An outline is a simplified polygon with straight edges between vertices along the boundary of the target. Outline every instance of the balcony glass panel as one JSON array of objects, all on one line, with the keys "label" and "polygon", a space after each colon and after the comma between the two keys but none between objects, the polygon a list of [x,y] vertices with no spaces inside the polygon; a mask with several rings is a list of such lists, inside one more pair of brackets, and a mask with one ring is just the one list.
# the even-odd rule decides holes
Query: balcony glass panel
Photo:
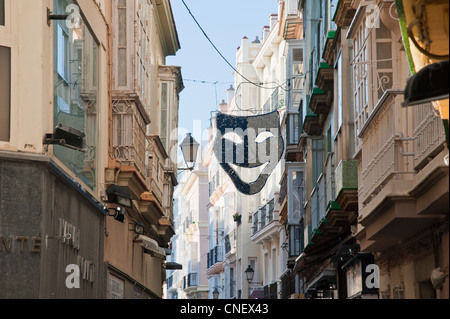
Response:
[{"label": "balcony glass panel", "polygon": [[[86,137],[86,146],[87,152],[84,153],[57,145],[54,146],[54,155],[84,182],[92,190],[96,189],[98,131],[97,122],[98,76],[99,72],[98,63],[98,54],[99,46],[82,18],[78,24],[68,29],[65,20],[54,21],[54,92],[54,126],[61,124],[85,133]],[[65,14],[66,6],[75,2],[54,0],[54,14]]]},{"label": "balcony glass panel", "polygon": [[314,189],[311,195],[311,226],[313,230],[317,228],[318,228],[318,226],[320,218],[319,211],[319,192],[317,188],[314,188]]},{"label": "balcony glass panel", "polygon": [[266,207],[262,207],[264,208],[261,208],[260,213],[260,220],[261,218],[260,225],[261,229],[265,227],[266,223]]}]

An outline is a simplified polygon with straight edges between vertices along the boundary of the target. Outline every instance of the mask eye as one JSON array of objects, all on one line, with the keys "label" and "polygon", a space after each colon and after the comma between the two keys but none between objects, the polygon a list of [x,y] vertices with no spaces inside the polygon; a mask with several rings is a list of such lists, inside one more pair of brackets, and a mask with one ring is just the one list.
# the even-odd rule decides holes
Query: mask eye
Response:
[{"label": "mask eye", "polygon": [[263,142],[269,138],[274,137],[274,134],[268,131],[264,131],[259,134],[255,140],[256,143],[261,143]]},{"label": "mask eye", "polygon": [[243,139],[237,134],[234,132],[226,132],[228,133],[224,134],[223,138],[228,140],[236,144],[240,144],[244,143]]}]

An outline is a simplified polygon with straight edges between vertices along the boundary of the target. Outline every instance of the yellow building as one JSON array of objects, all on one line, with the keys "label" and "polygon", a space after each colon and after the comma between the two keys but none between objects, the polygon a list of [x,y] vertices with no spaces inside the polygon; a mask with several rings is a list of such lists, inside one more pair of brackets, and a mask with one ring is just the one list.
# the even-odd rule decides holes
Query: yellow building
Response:
[{"label": "yellow building", "polygon": [[[100,0],[43,0],[39,1],[1,0],[0,5],[0,231],[1,298],[162,298],[165,275],[164,263],[170,238],[173,234],[172,195],[176,180],[176,156],[173,151],[178,141],[171,134],[178,122],[178,94],[183,88],[180,67],[164,65],[166,56],[175,54],[180,47],[169,0],[163,0],[157,6],[148,1]],[[114,204],[107,194],[113,188],[125,196],[125,200]]]},{"label": "yellow building", "polygon": [[[448,298],[448,277],[440,285],[434,280],[436,272],[441,271],[448,274],[448,217],[449,207],[448,165],[443,161],[447,152],[444,128],[440,117],[436,115],[432,103],[424,103],[411,107],[401,107],[404,100],[404,89],[411,72],[408,57],[408,46],[404,44],[398,17],[394,15],[395,5],[386,1],[377,1],[377,7],[380,13],[380,20],[375,28],[367,28],[368,16],[364,14],[366,7],[365,2],[353,1],[352,6],[356,12],[346,37],[354,41],[353,49],[355,58],[353,82],[356,136],[357,146],[355,157],[358,161],[358,192],[359,212],[356,236],[362,251],[376,253],[375,262],[380,270],[380,298]],[[364,91],[357,89],[365,80],[369,94],[365,95]],[[369,67],[364,71],[364,64]]]},{"label": "yellow building", "polygon": [[108,26],[104,18],[106,7],[99,8],[94,1],[16,1],[6,0],[0,2],[0,59],[1,71],[0,116],[1,120],[0,147],[1,184],[0,191],[0,260],[2,271],[0,281],[2,298],[101,298],[105,295],[103,275],[103,237],[105,213],[100,202],[107,157],[108,97]]},{"label": "yellow building", "polygon": [[[160,298],[164,295],[162,289],[165,279],[165,271],[163,267],[170,238],[174,235],[172,202],[174,188],[177,184],[176,150],[177,137],[172,134],[178,125],[178,95],[184,88],[179,67],[165,65],[165,60],[168,55],[174,55],[180,47],[170,3],[166,0],[157,5],[149,1],[137,0],[133,1],[113,0],[111,4],[111,15],[106,19],[111,19],[110,58],[112,62],[110,71],[111,99],[111,107],[109,115],[108,166],[106,170],[105,185],[115,184],[130,190],[133,201],[133,208],[127,210],[127,219],[123,224],[111,219],[106,220],[105,243],[105,260],[107,267],[107,297],[137,298],[144,297]],[[141,234],[130,230],[130,224],[142,223],[144,229]],[[114,291],[119,288],[120,294]]]}]

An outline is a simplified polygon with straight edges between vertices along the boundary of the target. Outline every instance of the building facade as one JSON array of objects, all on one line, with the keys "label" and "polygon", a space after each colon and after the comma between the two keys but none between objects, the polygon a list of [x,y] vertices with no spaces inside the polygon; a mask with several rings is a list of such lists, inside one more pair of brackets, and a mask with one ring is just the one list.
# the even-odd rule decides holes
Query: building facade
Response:
[{"label": "building facade", "polygon": [[[373,29],[363,27],[366,17],[360,13],[367,8],[362,2],[356,1],[351,6],[356,11],[353,17],[354,22],[347,35],[354,43],[354,55],[362,65],[377,63],[367,74],[368,87],[376,87],[367,97],[361,98],[354,92],[355,129],[355,157],[358,162],[358,205],[359,213],[356,237],[363,251],[376,253],[375,263],[380,267],[380,298],[405,298],[409,299],[448,298],[448,277],[438,286],[432,278],[433,271],[448,269],[448,220],[449,206],[448,166],[443,159],[448,152],[441,116],[436,116],[432,103],[424,103],[410,107],[403,107],[406,84],[411,72],[399,22],[390,15],[393,4],[383,1],[376,2],[380,12],[380,21]],[[357,87],[359,67],[354,65],[353,85]],[[367,35],[366,47],[362,44],[360,32],[366,31]],[[367,49],[371,54],[365,56],[357,53]],[[448,10],[448,3],[437,7],[441,10]],[[385,83],[380,87],[379,81]]]},{"label": "building facade", "polygon": [[[170,1],[164,1],[159,5],[142,0],[130,1],[111,1],[111,56],[112,63],[110,81],[111,85],[110,136],[108,140],[108,151],[109,157],[105,184],[116,184],[129,190],[133,199],[133,208],[127,210],[127,222],[120,224],[111,219],[106,221],[105,248],[105,260],[107,267],[107,290],[110,294],[119,287],[123,297],[163,297],[162,287],[166,279],[164,264],[170,239],[174,235],[173,216],[173,192],[177,182],[176,164],[178,159],[172,149],[178,139],[170,134],[177,127],[179,94],[183,88],[180,67],[165,66],[166,56],[175,54],[180,47],[178,37],[171,10]],[[129,231],[129,225],[142,222],[144,230],[140,235]]]},{"label": "building facade", "polygon": [[[170,152],[177,139],[169,139],[169,132],[176,127],[178,110],[178,95],[183,86],[179,67],[165,66],[165,57],[177,53],[179,43],[169,0],[156,7],[146,1],[14,1],[0,1],[1,126],[0,141],[0,228],[1,298],[161,298],[165,272],[163,267],[170,238],[173,234],[172,195],[176,181],[176,159]],[[108,200],[107,192],[110,186],[124,187],[126,194],[131,193],[132,207],[120,207]]]},{"label": "building facade", "polygon": [[448,267],[448,254],[443,252],[448,245],[448,167],[443,160],[448,151],[441,119],[434,115],[432,103],[427,103],[409,108],[402,107],[405,86],[411,73],[404,45],[395,3],[382,1],[371,3],[356,1],[300,1],[304,23],[305,77],[305,99],[303,105],[302,135],[299,140],[299,148],[303,152],[306,164],[305,193],[305,227],[303,247],[294,267],[300,289],[295,291],[308,298],[448,298],[444,282],[442,286],[433,286],[432,274]]},{"label": "building facade", "polygon": [[[244,116],[257,116],[277,109],[281,115],[280,125],[285,144],[283,158],[259,194],[247,196],[229,187],[230,181],[213,160],[207,161],[212,185],[210,193],[210,236],[214,238],[208,258],[208,272],[213,280],[209,289],[229,287],[225,265],[235,266],[236,298],[331,298],[335,299],[356,298],[415,299],[448,298],[448,154],[445,100],[405,107],[406,86],[412,75],[426,66],[445,59],[448,48],[444,44],[445,25],[433,24],[429,36],[434,39],[430,51],[441,52],[438,58],[415,46],[418,41],[427,46],[423,36],[417,35],[414,42],[402,27],[405,19],[418,12],[410,9],[408,1],[278,1],[278,15],[271,16],[270,25],[263,28],[263,38],[250,42],[245,36],[237,52],[235,79],[235,98],[219,106],[220,113]],[[231,260],[224,257],[219,237],[230,229],[227,202],[236,212],[236,221],[233,233],[236,237],[236,251]],[[436,1],[426,9],[437,17],[447,4]],[[249,283],[244,275],[248,265],[254,270],[254,279]],[[254,180],[259,176],[241,171],[246,180]],[[219,298],[228,298],[234,295],[220,292]],[[237,202],[227,198],[236,193]],[[267,83],[275,84],[269,93]]]},{"label": "building facade", "polygon": [[[0,206],[0,260],[2,271],[0,281],[2,298],[101,298],[105,296],[105,283],[103,275],[103,234],[105,214],[99,199],[107,160],[107,144],[99,136],[107,127],[108,100],[107,27],[104,17],[106,8],[100,8],[92,1],[77,2],[74,25],[64,20],[50,20],[46,11],[58,12],[74,2],[50,1],[7,1],[0,2],[2,18],[0,22],[1,79],[1,110],[0,163],[1,167]],[[46,137],[52,138],[58,124],[63,132],[69,127],[84,133],[85,145],[77,145],[68,140],[67,145],[86,148],[84,152],[59,145],[44,143]],[[68,276],[74,273],[74,269],[81,271],[78,280],[66,282]],[[76,290],[71,284],[78,285]]]},{"label": "building facade", "polygon": [[175,220],[176,230],[176,234],[172,241],[172,261],[182,265],[182,269],[172,272],[168,280],[168,294],[171,299],[208,299],[209,291],[205,258],[209,251],[208,243],[207,239],[208,235],[208,212],[207,208],[208,200],[208,186],[207,171],[205,167],[199,164],[192,171],[186,172],[181,184],[177,187],[175,195],[175,202],[177,206],[177,215]]},{"label": "building facade", "polygon": [[[207,274],[209,289],[209,299],[213,299],[215,293],[218,299],[236,299],[238,295],[237,282],[238,275],[236,266],[237,236],[236,231],[238,216],[241,216],[240,211],[240,198],[236,188],[220,166],[218,161],[214,154],[214,142],[217,133],[216,116],[211,117],[211,125],[208,129],[208,146],[202,163],[208,170],[208,201],[207,205],[208,213],[208,251],[206,255],[206,260]],[[218,107],[221,112],[226,112],[234,100],[234,88],[231,86],[227,93],[228,102],[223,101]]]}]

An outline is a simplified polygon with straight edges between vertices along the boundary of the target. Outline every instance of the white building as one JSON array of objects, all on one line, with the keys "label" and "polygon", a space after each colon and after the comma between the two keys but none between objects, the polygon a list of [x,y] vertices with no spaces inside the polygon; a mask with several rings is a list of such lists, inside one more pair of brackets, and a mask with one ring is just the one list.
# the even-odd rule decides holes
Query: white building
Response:
[{"label": "white building", "polygon": [[[259,193],[251,196],[240,195],[241,201],[242,223],[237,232],[237,260],[238,278],[237,289],[242,291],[243,299],[250,294],[250,298],[279,299],[283,289],[281,282],[290,277],[285,275],[291,272],[288,258],[296,253],[288,247],[295,247],[290,242],[300,241],[297,235],[302,214],[302,199],[294,194],[300,195],[301,183],[304,167],[295,144],[298,140],[300,131],[300,112],[299,107],[303,98],[303,80],[302,19],[298,12],[297,0],[278,1],[278,13],[270,16],[269,25],[263,28],[263,37],[252,42],[245,38],[237,52],[237,63],[235,75],[236,96],[234,105],[230,107],[235,115],[248,116],[256,116],[278,111],[280,119],[280,127],[284,142],[282,157]],[[255,271],[253,280],[249,284],[246,279],[245,271],[249,265]],[[258,172],[254,172],[245,177],[249,181],[254,181],[258,176]]]},{"label": "white building", "polygon": [[[209,230],[208,235],[209,251],[207,254],[207,275],[209,283],[209,298],[213,300],[213,292],[219,292],[219,299],[232,299],[237,298],[236,279],[237,272],[236,269],[236,225],[233,219],[234,214],[239,213],[240,199],[238,192],[236,188],[220,166],[219,163],[213,153],[213,143],[215,136],[216,127],[215,117],[212,118],[212,127],[209,128],[209,146],[202,164],[208,167],[209,183],[209,201],[208,205],[209,215]],[[228,104],[223,101],[219,108],[223,112],[232,105],[232,101],[234,101],[234,88],[231,87],[227,92],[228,100]]]},{"label": "white building", "polygon": [[208,243],[206,239],[208,236],[208,212],[207,208],[208,200],[208,171],[203,165],[199,164],[192,171],[182,172],[181,182],[174,192],[174,211],[176,211],[175,223],[176,235],[172,240],[172,261],[182,265],[183,269],[174,271],[168,279],[168,294],[170,299],[208,299],[208,281],[206,275],[206,266],[205,257],[208,252]]}]

